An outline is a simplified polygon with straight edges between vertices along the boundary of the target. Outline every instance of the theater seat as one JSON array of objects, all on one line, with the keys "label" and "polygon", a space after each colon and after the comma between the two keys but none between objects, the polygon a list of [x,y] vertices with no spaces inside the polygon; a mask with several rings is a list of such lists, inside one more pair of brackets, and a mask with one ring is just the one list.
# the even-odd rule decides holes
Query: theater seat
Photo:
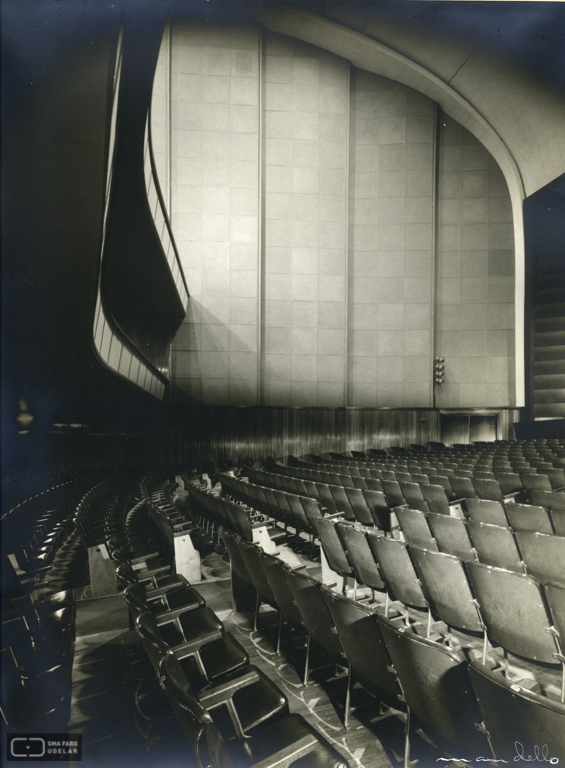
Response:
[{"label": "theater seat", "polygon": [[550,509],[557,508],[555,509],[565,510],[565,493],[555,491],[533,490],[531,494],[532,502],[535,505],[539,505]]},{"label": "theater seat", "polygon": [[379,570],[367,540],[365,532],[347,524],[343,525],[338,523],[336,529],[342,541],[355,576],[356,583],[370,587],[373,590],[384,591],[385,587],[380,576]]},{"label": "theater seat", "polygon": [[249,657],[243,648],[230,632],[207,633],[194,637],[190,642],[176,636],[172,637],[170,633],[163,633],[162,628],[157,625],[154,618],[148,611],[136,617],[135,628],[142,641],[147,654],[154,668],[157,668],[161,656],[171,649],[183,664],[184,673],[192,673],[191,683],[199,682],[200,686],[205,682],[210,682],[229,674],[249,663]]},{"label": "theater seat", "polygon": [[184,612],[198,609],[205,606],[205,601],[197,591],[190,587],[182,587],[167,594],[162,595],[149,602],[141,584],[129,584],[124,591],[124,597],[133,616],[148,610],[152,613],[159,625],[174,620]]},{"label": "theater seat", "polygon": [[434,539],[429,527],[426,515],[421,511],[407,507],[400,507],[393,510],[397,517],[404,539],[408,545],[422,547],[434,551],[438,551],[438,546]]},{"label": "theater seat", "polygon": [[427,519],[434,537],[437,543],[439,551],[447,554],[454,555],[464,562],[476,559],[476,554],[474,549],[470,540],[466,521],[459,518],[441,514],[435,514],[429,513]]},{"label": "theater seat", "polygon": [[278,610],[277,602],[264,571],[260,557],[261,548],[256,545],[246,541],[239,539],[237,543],[239,550],[250,576],[257,595],[254,623],[254,630],[257,631],[260,606],[264,603]]},{"label": "theater seat", "polygon": [[402,708],[400,695],[401,691],[394,674],[390,670],[390,659],[373,610],[369,607],[338,594],[324,586],[321,590],[334,623],[349,664],[348,684],[344,720],[345,728],[349,727],[349,721],[351,710],[351,687],[358,682],[380,702],[392,708]]},{"label": "theater seat", "polygon": [[538,532],[553,535],[553,526],[547,510],[540,506],[516,503],[509,503],[504,506],[510,527],[515,531],[523,531]]},{"label": "theater seat", "polygon": [[[543,596],[540,583],[531,576],[477,563],[468,562],[465,566],[490,641],[500,646],[507,652],[534,662],[563,667],[559,658],[559,649],[555,639],[548,630],[552,623]],[[486,648],[482,662],[486,664]]]},{"label": "theater seat", "polygon": [[502,502],[494,500],[478,499],[467,499],[466,504],[466,511],[469,518],[477,522],[482,522],[502,526],[508,526],[508,523]]},{"label": "theater seat", "polygon": [[379,567],[379,571],[387,590],[387,599],[398,600],[406,606],[428,610],[428,604],[423,592],[405,543],[397,540],[369,533],[367,539]]},{"label": "theater seat", "polygon": [[293,598],[288,575],[292,569],[276,557],[261,551],[260,557],[263,570],[275,598],[279,612],[279,622],[276,649],[277,654],[281,652],[282,634],[283,621],[287,621],[288,626],[306,636],[306,629],[299,610]]},{"label": "theater seat", "polygon": [[439,514],[450,515],[450,507],[449,502],[445,488],[443,486],[436,484],[435,477],[432,483],[425,485],[421,488],[422,494],[428,506],[430,512]]},{"label": "theater seat", "polygon": [[526,571],[512,531],[509,527],[500,526],[469,520],[467,525],[470,536],[479,561],[490,565],[521,573]]},{"label": "theater seat", "polygon": [[495,672],[477,661],[472,661],[469,670],[472,685],[478,701],[484,725],[496,759],[521,765],[522,761],[547,764],[565,761],[565,705],[559,702],[526,689],[506,678],[499,672]]},{"label": "theater seat", "polygon": [[302,617],[302,621],[308,632],[307,657],[303,680],[305,686],[309,681],[309,662],[312,643],[327,656],[327,663],[337,664],[346,667],[347,663],[341,643],[335,629],[332,619],[320,590],[320,582],[301,572],[295,571],[288,571],[288,580],[294,599]]},{"label": "theater seat", "polygon": [[565,647],[565,584],[557,582],[548,582],[543,584],[543,588],[553,622],[553,626],[558,633],[561,650]]},{"label": "theater seat", "polygon": [[444,622],[448,626],[466,632],[479,633],[481,628],[479,619],[474,603],[473,595],[461,561],[454,556],[438,552],[434,552],[416,547],[409,547],[409,552],[422,586],[422,590],[428,602],[431,614],[437,620]]},{"label": "theater seat", "polygon": [[150,575],[142,572],[140,576],[130,565],[120,564],[116,569],[119,581],[124,589],[128,584],[137,583],[141,583],[145,590],[148,598],[151,599],[166,592],[183,587],[189,587],[190,585],[187,579],[180,574],[166,574],[158,573]]},{"label": "theater seat", "polygon": [[317,519],[316,526],[321,545],[329,566],[335,573],[344,579],[343,588],[345,590],[348,577],[354,577],[354,573],[341,540],[336,530],[336,524],[333,520],[325,519]]},{"label": "theater seat", "polygon": [[484,735],[477,732],[475,725],[480,717],[478,705],[470,684],[467,661],[463,655],[441,644],[418,636],[408,628],[403,627],[380,615],[378,620],[381,631],[405,700],[409,709],[409,718],[406,729],[405,756],[404,766],[409,765],[410,713],[416,716],[418,725],[431,730],[430,738],[439,737],[440,744],[449,749],[450,753],[459,758],[475,758],[481,755],[489,756],[488,743]]},{"label": "theater seat", "polygon": [[516,537],[527,572],[542,582],[555,581],[565,584],[565,537],[538,533],[524,532],[517,532]]},{"label": "theater seat", "polygon": [[470,478],[458,476],[454,476],[450,478],[451,486],[456,497],[458,498],[467,499],[476,498],[477,494],[474,485]]},{"label": "theater seat", "polygon": [[227,745],[210,714],[195,697],[174,656],[165,655],[159,665],[159,681],[171,704],[199,768],[250,768],[255,765],[267,768],[293,765],[314,768],[348,768],[348,764],[326,740],[299,715],[289,715],[261,731],[253,737]]}]

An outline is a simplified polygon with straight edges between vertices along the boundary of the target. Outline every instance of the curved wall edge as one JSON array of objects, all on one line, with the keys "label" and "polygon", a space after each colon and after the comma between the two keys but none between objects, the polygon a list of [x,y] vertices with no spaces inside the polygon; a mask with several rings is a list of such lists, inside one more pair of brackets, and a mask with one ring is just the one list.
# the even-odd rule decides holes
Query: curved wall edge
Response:
[{"label": "curved wall edge", "polygon": [[[103,304],[100,275],[99,273],[96,306],[92,331],[94,348],[102,364],[116,374],[124,378],[160,400],[164,399],[166,385],[136,353],[134,349],[124,341],[105,311]],[[105,188],[105,199],[102,229],[102,241],[99,260],[102,261],[105,245],[106,224],[111,193],[115,144],[119,89],[121,74],[122,48],[122,29],[120,31],[116,54],[116,63],[113,82],[112,109],[107,167],[107,178]]]}]

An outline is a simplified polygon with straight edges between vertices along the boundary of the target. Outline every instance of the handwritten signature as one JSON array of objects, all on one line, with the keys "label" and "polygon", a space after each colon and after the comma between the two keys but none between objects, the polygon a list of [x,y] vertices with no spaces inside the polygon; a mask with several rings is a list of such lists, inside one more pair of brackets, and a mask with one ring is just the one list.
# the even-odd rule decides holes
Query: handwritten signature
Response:
[{"label": "handwritten signature", "polygon": [[[549,749],[547,745],[544,745],[540,748],[537,744],[533,748],[533,753],[526,756],[524,746],[519,742],[515,742],[516,754],[513,759],[514,762],[524,761],[525,762],[547,762],[553,765],[559,764],[559,757],[548,757]],[[462,762],[466,763],[475,762],[508,763],[508,761],[503,759],[496,759],[480,756],[472,760],[461,758],[437,758],[436,762]]]},{"label": "handwritten signature", "polygon": [[513,761],[517,761],[521,760],[527,762],[537,761],[538,762],[548,762],[551,764],[559,764],[559,757],[548,757],[549,748],[544,744],[541,749],[541,755],[538,745],[535,745],[533,749],[534,755],[528,755],[527,758],[524,754],[524,746],[519,742],[515,742],[516,754]]}]

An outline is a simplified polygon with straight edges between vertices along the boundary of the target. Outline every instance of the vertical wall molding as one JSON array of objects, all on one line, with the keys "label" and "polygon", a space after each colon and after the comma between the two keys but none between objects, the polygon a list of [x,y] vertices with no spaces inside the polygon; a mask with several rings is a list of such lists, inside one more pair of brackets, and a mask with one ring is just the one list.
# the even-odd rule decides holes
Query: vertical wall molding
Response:
[{"label": "vertical wall molding", "polygon": [[166,143],[167,175],[166,194],[166,203],[170,222],[172,227],[172,122],[171,118],[172,108],[172,25],[170,17],[167,23],[168,32],[167,36],[168,54],[168,59],[166,89],[166,126],[167,130]]},{"label": "vertical wall molding", "polygon": [[[170,16],[167,21],[167,30],[166,34],[167,44],[166,91],[166,106],[165,110],[166,130],[166,153],[165,160],[167,171],[167,175],[165,189],[165,201],[170,224],[172,229],[172,147],[171,107],[172,91],[171,85],[172,65],[172,24]],[[174,376],[173,367],[175,360],[173,353],[173,344],[171,343],[169,347],[169,367],[171,382]],[[170,403],[172,399],[172,387],[169,387],[168,395]]]},{"label": "vertical wall molding", "polygon": [[431,369],[430,406],[435,407],[436,398],[435,381],[436,333],[436,291],[438,272],[438,196],[439,192],[438,187],[439,140],[440,134],[439,128],[440,120],[440,108],[436,102],[434,108],[434,131],[433,154],[432,199],[432,264],[431,287],[431,319],[430,323],[431,345],[430,365]]},{"label": "vertical wall molding", "polygon": [[347,109],[346,146],[346,157],[345,162],[346,166],[345,205],[345,236],[344,293],[345,297],[344,316],[344,406],[347,407],[349,402],[349,389],[348,385],[349,371],[349,346],[348,342],[349,336],[349,244],[350,240],[349,225],[349,215],[350,193],[349,185],[350,167],[350,131],[351,109],[351,62],[347,61]]},{"label": "vertical wall molding", "polygon": [[263,360],[264,296],[264,269],[265,249],[264,234],[265,230],[264,221],[264,177],[265,173],[264,160],[264,120],[263,111],[264,99],[263,76],[263,39],[264,35],[262,25],[258,25],[258,192],[257,196],[258,210],[257,216],[258,248],[257,293],[257,310],[258,314],[257,329],[257,404],[261,405],[263,401],[263,386],[262,382]]}]

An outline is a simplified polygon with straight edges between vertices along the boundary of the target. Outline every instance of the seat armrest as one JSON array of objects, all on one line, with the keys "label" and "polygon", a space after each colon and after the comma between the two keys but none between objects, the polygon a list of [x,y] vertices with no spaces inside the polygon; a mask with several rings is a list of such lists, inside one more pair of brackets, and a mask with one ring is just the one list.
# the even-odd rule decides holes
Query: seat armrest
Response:
[{"label": "seat armrest", "polygon": [[132,565],[140,564],[144,564],[148,561],[159,557],[159,552],[153,552],[146,555],[138,557],[130,558],[130,561]]},{"label": "seat armrest", "polygon": [[20,583],[21,585],[31,589],[32,591],[38,589],[52,589],[48,581],[40,581],[38,577],[30,577],[32,578],[22,579]]},{"label": "seat armrest", "polygon": [[319,742],[313,734],[309,736],[305,736],[292,744],[287,746],[265,759],[257,763],[253,764],[250,768],[281,768],[287,768],[300,758],[310,753],[318,746]]},{"label": "seat armrest", "polygon": [[161,613],[154,616],[157,626],[161,626],[168,623],[175,622],[185,612],[197,610],[198,609],[193,607],[191,608],[183,607],[177,609],[164,611]]},{"label": "seat armrest", "polygon": [[182,522],[184,523],[173,524],[172,527],[174,532],[185,532],[189,533],[194,530],[194,524],[189,522]]},{"label": "seat armrest", "polygon": [[218,706],[230,700],[236,692],[258,681],[260,677],[255,670],[251,669],[246,673],[238,677],[237,679],[209,686],[198,693],[198,698],[201,704],[206,708],[210,708]]},{"label": "seat armrest", "polygon": [[167,575],[171,569],[171,565],[164,565],[158,567],[145,570],[137,571],[137,574],[139,578],[146,576],[157,577],[160,575]]},{"label": "seat armrest", "polygon": [[223,633],[219,630],[213,633],[208,633],[205,638],[179,644],[173,647],[172,649],[176,657],[180,660],[197,652],[205,644],[221,638]]},{"label": "seat armrest", "polygon": [[181,586],[188,586],[181,584],[172,584],[146,590],[146,596],[148,601],[150,601],[160,597],[168,592],[173,591]]},{"label": "seat armrest", "polygon": [[47,572],[51,569],[51,564],[31,569],[27,571],[20,569],[19,573],[15,574],[19,577],[22,584],[26,584],[45,576]]}]

